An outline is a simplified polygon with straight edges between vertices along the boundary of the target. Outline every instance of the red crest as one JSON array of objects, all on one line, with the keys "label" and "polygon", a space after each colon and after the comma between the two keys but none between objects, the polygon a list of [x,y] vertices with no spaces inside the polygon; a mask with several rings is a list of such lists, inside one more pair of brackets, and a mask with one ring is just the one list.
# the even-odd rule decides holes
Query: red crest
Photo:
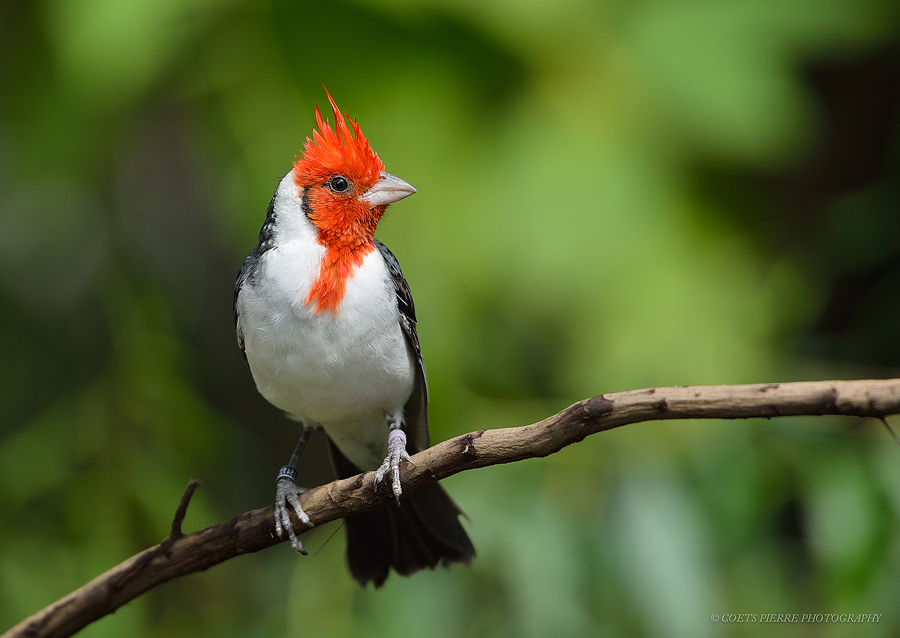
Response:
[{"label": "red crest", "polygon": [[316,123],[319,130],[314,129],[312,139],[307,138],[304,145],[303,157],[294,162],[294,179],[297,186],[310,187],[322,183],[330,177],[339,174],[361,184],[374,185],[384,168],[383,163],[371,147],[355,120],[348,122],[336,105],[330,93],[325,89],[331,106],[337,129],[332,128],[328,120],[323,118],[317,104],[315,111]]}]

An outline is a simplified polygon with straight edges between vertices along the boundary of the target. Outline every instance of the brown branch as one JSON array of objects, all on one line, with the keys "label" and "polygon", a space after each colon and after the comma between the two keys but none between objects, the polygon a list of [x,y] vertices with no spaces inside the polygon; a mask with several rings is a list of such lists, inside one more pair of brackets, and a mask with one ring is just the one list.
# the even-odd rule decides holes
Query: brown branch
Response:
[{"label": "brown branch", "polygon": [[[581,401],[540,422],[521,427],[472,432],[438,444],[412,457],[416,466],[404,464],[401,472],[405,495],[461,471],[549,455],[590,435],[631,423],[662,419],[712,418],[729,419],[808,415],[841,415],[878,418],[900,413],[900,379],[883,380],[833,381],[754,385],[656,388],[603,395]],[[186,507],[197,485],[192,481],[181,500],[172,525],[172,534],[165,541],[132,557],[9,630],[1,638],[60,638],[68,636],[167,580],[209,568],[238,555],[259,551],[281,542],[274,533],[274,506],[247,512],[227,522],[183,536],[180,529]],[[387,489],[373,489],[374,471],[309,490],[302,497],[302,506],[316,525],[390,504],[392,498]],[[295,520],[297,533],[309,529]]]}]

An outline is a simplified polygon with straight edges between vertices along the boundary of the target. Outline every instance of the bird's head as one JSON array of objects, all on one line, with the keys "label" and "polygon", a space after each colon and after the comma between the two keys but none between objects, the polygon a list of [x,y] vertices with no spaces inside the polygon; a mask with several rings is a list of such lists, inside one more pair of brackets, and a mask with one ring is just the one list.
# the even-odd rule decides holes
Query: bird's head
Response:
[{"label": "bird's head", "polygon": [[405,181],[385,171],[383,164],[366,139],[356,121],[347,122],[326,89],[335,122],[334,128],[322,116],[317,105],[315,114],[318,130],[314,129],[312,139],[306,138],[302,157],[298,157],[292,172],[294,182],[306,216],[316,229],[318,243],[325,248],[318,278],[313,283],[305,302],[314,305],[317,313],[327,310],[337,314],[346,289],[346,283],[368,254],[375,250],[374,235],[378,223],[389,205],[416,192],[415,188]]},{"label": "bird's head", "polygon": [[312,138],[306,138],[303,155],[294,163],[293,178],[306,207],[307,215],[319,231],[319,242],[327,247],[335,242],[349,247],[373,245],[375,229],[388,205],[415,193],[416,189],[407,182],[386,172],[384,165],[365,137],[356,121],[350,120],[349,124],[326,89],[335,122],[335,129],[323,118],[317,105],[315,113],[318,130],[314,130]]}]

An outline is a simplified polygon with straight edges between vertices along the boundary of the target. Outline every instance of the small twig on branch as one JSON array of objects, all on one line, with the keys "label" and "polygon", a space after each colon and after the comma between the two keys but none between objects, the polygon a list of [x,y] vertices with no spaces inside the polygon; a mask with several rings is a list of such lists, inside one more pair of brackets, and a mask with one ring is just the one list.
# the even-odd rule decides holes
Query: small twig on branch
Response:
[{"label": "small twig on branch", "polygon": [[172,541],[183,536],[182,525],[189,505],[194,493],[198,487],[202,485],[202,481],[196,479],[192,479],[187,486],[181,498],[173,518],[170,535],[167,540]]},{"label": "small twig on branch", "polygon": [[880,417],[879,419],[883,424],[897,445],[900,446],[900,438],[893,429],[888,423],[884,417]]},{"label": "small twig on branch", "polygon": [[[730,419],[809,415],[841,415],[881,419],[900,412],[900,379],[882,380],[834,381],[728,386],[691,386],[646,389],[597,396],[577,403],[540,422],[521,427],[479,431],[442,442],[413,456],[414,465],[404,464],[401,472],[405,496],[461,471],[549,455],[590,435],[638,421],[705,418]],[[191,497],[198,484],[192,481],[183,495],[174,518],[170,537],[156,546],[139,553],[9,630],[1,638],[64,638],[160,584],[183,575],[201,571],[239,555],[258,551],[281,542],[274,532],[274,505],[245,513],[225,523],[183,536],[181,525]],[[373,485],[374,471],[308,490],[300,497],[304,509],[315,526],[391,504],[390,490],[376,490]],[[297,534],[309,529],[295,520]]]}]

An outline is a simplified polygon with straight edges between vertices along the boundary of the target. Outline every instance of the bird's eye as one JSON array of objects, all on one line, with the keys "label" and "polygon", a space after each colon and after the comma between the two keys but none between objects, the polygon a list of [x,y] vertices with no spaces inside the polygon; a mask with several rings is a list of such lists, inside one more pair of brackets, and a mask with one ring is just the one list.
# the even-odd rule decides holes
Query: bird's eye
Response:
[{"label": "bird's eye", "polygon": [[331,190],[337,193],[341,193],[345,192],[349,189],[350,185],[349,181],[345,177],[341,176],[335,176],[329,180],[326,184]]}]

